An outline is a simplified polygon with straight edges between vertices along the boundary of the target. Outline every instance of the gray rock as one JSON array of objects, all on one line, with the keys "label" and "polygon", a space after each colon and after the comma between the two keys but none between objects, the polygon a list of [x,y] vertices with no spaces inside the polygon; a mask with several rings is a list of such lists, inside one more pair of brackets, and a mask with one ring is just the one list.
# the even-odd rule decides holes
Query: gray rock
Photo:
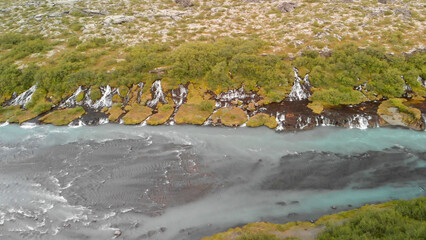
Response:
[{"label": "gray rock", "polygon": [[353,0],[342,0],[342,2],[347,3],[353,3]]},{"label": "gray rock", "polygon": [[107,16],[104,21],[105,24],[120,24],[128,22],[132,22],[136,19],[135,18],[134,16],[114,15],[111,15],[113,16]]},{"label": "gray rock", "polygon": [[284,2],[280,4],[277,8],[279,10],[284,13],[290,12],[294,10],[296,8],[296,4],[292,2]]},{"label": "gray rock", "polygon": [[384,4],[393,3],[393,0],[378,0],[378,2]]},{"label": "gray rock", "polygon": [[412,14],[411,16],[411,11],[407,9],[399,8],[395,10],[395,13],[396,15],[401,14],[406,18],[411,18]]},{"label": "gray rock", "polygon": [[191,0],[175,0],[175,3],[183,7],[189,7],[194,6],[194,5]]}]

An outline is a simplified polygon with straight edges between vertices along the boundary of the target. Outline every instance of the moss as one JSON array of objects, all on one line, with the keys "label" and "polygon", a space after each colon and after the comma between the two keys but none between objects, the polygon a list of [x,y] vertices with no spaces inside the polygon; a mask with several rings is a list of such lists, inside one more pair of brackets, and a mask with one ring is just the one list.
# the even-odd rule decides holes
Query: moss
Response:
[{"label": "moss", "polygon": [[0,107],[0,122],[5,122],[9,119],[15,115],[16,115],[16,113],[21,111],[21,110],[20,106],[11,106],[9,107]]},{"label": "moss", "polygon": [[116,95],[113,95],[112,100],[114,103],[122,103],[122,99],[118,94],[114,94]]},{"label": "moss", "polygon": [[259,113],[252,117],[251,117],[247,123],[247,126],[250,127],[257,127],[265,125],[266,126],[273,129],[274,128],[276,128],[278,124],[277,123],[275,117],[269,115],[264,113]]},{"label": "moss", "polygon": [[[202,108],[200,104],[183,104],[179,109],[175,117],[175,120],[177,124],[189,124],[202,125],[212,113],[213,109],[209,107],[203,107]],[[211,104],[214,104],[213,101],[210,100]]]},{"label": "moss", "polygon": [[222,108],[220,109],[212,115],[212,119],[214,124],[221,123],[226,126],[239,126],[246,122],[247,120],[247,116],[245,112],[240,108],[236,107],[231,107],[229,108]]},{"label": "moss", "polygon": [[80,106],[77,107],[59,110],[54,111],[40,118],[40,121],[44,123],[49,123],[60,126],[61,125],[66,125],[70,123],[74,120],[80,118],[84,113],[85,115],[85,110]]},{"label": "moss", "polygon": [[318,103],[310,103],[306,106],[309,108],[315,113],[317,114],[321,114],[324,109],[324,106]]},{"label": "moss", "polygon": [[110,122],[116,122],[120,116],[124,113],[125,113],[123,109],[122,110],[123,105],[119,103],[118,104],[114,104],[107,112],[108,115],[109,113],[109,117],[108,118]]},{"label": "moss", "polygon": [[[396,114],[401,114],[402,116],[402,121],[407,124],[414,123],[412,122],[419,121],[421,118],[421,112],[420,110],[413,107],[405,106],[404,102],[408,101],[404,99],[395,98],[382,102],[378,109],[378,114],[383,117],[384,117],[384,115],[393,117]],[[389,110],[393,108],[397,110],[397,113],[394,113]]]},{"label": "moss", "polygon": [[147,124],[152,125],[159,125],[163,124],[170,118],[174,111],[174,107],[168,104],[164,104],[166,105],[161,105],[158,109],[158,113],[157,113],[153,115],[147,120]]},{"label": "moss", "polygon": [[76,96],[76,101],[79,102],[80,102],[84,99],[85,93],[84,91],[80,93]]},{"label": "moss", "polygon": [[140,124],[142,122],[152,114],[152,109],[148,107],[137,104],[136,104],[132,106],[131,110],[122,117],[124,124],[132,125],[136,124]]},{"label": "moss", "polygon": [[92,87],[91,91],[90,92],[90,97],[92,101],[96,101],[100,99],[102,96],[100,89],[97,87]]}]

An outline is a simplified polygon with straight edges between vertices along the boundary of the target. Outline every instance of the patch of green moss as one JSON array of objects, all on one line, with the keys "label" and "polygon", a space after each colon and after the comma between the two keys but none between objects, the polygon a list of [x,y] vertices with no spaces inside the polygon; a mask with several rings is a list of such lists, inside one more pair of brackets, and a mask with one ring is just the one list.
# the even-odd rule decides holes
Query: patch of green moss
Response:
[{"label": "patch of green moss", "polygon": [[91,91],[90,92],[90,97],[92,101],[96,101],[100,99],[102,96],[100,89],[97,87],[92,87]]},{"label": "patch of green moss", "polygon": [[246,122],[247,120],[247,116],[245,112],[240,108],[236,107],[231,107],[229,108],[222,108],[220,109],[212,115],[212,119],[214,124],[221,123],[226,126],[239,126]]},{"label": "patch of green moss", "polygon": [[[213,111],[214,101],[210,100],[205,100],[198,104],[183,104],[179,109],[175,117],[175,120],[177,124],[187,124],[202,125],[212,113]],[[203,104],[203,102],[211,102],[209,103]]]},{"label": "patch of green moss", "polygon": [[174,107],[168,104],[164,104],[166,105],[162,105],[158,108],[158,112],[150,117],[147,121],[147,124],[152,125],[160,125],[166,122],[174,112]]},{"label": "patch of green moss", "polygon": [[269,115],[264,113],[259,113],[252,117],[251,117],[247,123],[248,128],[249,127],[253,127],[266,126],[272,129],[277,127],[278,124],[277,123],[275,117]]},{"label": "patch of green moss", "polygon": [[76,97],[76,101],[78,102],[80,102],[84,99],[85,93],[85,92],[83,92],[79,93]]},{"label": "patch of green moss", "polygon": [[403,121],[408,124],[412,123],[421,119],[421,112],[419,109],[412,107],[407,106],[403,103],[407,101],[406,99],[394,98],[393,98],[386,101],[382,102],[378,109],[378,114],[381,115],[386,115],[391,116],[395,114],[389,111],[389,109],[394,108],[403,116]]},{"label": "patch of green moss", "polygon": [[108,118],[110,122],[116,122],[121,115],[125,113],[123,109],[122,110],[123,105],[120,103],[116,103],[118,104],[114,104],[107,112],[108,115],[109,113],[109,117]]},{"label": "patch of green moss", "polygon": [[125,114],[122,118],[124,122],[124,124],[132,125],[136,124],[140,124],[142,122],[152,114],[152,109],[148,107],[137,104],[133,104],[135,105],[132,105],[131,110]]},{"label": "patch of green moss", "polygon": [[20,106],[11,106],[9,107],[0,107],[0,122],[5,122],[9,119],[15,115],[16,115],[16,113],[21,111],[21,110]]},{"label": "patch of green moss", "polygon": [[44,123],[49,123],[60,126],[63,125],[67,125],[70,123],[74,120],[80,118],[84,113],[85,115],[85,110],[80,106],[77,107],[59,110],[54,111],[40,118],[40,121]]}]

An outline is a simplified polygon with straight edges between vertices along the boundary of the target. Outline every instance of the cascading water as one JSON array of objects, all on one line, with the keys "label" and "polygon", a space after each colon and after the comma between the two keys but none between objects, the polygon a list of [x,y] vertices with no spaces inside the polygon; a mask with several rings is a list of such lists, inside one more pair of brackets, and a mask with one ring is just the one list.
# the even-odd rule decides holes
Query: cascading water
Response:
[{"label": "cascading water", "polygon": [[348,119],[349,128],[367,129],[369,125],[369,121],[371,118],[372,117],[367,117],[360,115],[356,115],[351,118]]},{"label": "cascading water", "polygon": [[311,117],[307,117],[305,120],[302,116],[299,116],[299,118],[297,120],[295,128],[298,129],[302,130],[307,127],[308,127],[311,122]]},{"label": "cascading water", "polygon": [[306,74],[302,84],[302,80],[298,75],[298,70],[295,68],[293,68],[294,74],[295,72],[295,77],[294,84],[290,93],[288,96],[288,100],[291,101],[299,101],[301,100],[308,99],[311,95],[312,94],[310,90],[311,86],[309,80],[308,74]]},{"label": "cascading water", "polygon": [[243,86],[242,86],[238,89],[232,89],[222,93],[216,96],[216,102],[215,106],[218,108],[223,107],[228,107],[230,102],[235,101],[241,101],[247,103],[251,101],[254,101],[257,96],[256,94],[251,92],[247,93],[245,91]]},{"label": "cascading water", "polygon": [[140,89],[139,93],[138,94],[137,102],[140,103],[143,92],[144,83],[142,82],[141,81],[138,85]]},{"label": "cascading water", "polygon": [[183,85],[179,85],[179,89],[173,89],[172,92],[172,97],[177,109],[177,107],[181,106],[184,102],[187,96],[188,90]]},{"label": "cascading water", "polygon": [[275,129],[277,131],[282,131],[284,130],[285,116],[285,112],[279,113],[278,111],[276,114],[276,121],[278,125],[277,126]]},{"label": "cascading water", "polygon": [[83,105],[84,105],[90,108],[93,108],[93,102],[90,96],[91,94],[91,92],[92,88],[90,87],[88,91],[86,93],[83,100]]},{"label": "cascading water", "polygon": [[16,98],[12,99],[9,103],[10,106],[15,106],[19,105],[24,106],[30,101],[38,86],[34,85],[32,87],[19,95]]},{"label": "cascading water", "polygon": [[147,102],[147,106],[151,107],[152,108],[156,106],[159,102],[166,103],[167,103],[165,99],[163,91],[161,86],[161,82],[162,81],[158,80],[154,82],[151,88],[151,91],[153,95],[153,98],[149,101]]},{"label": "cascading water", "polygon": [[422,79],[419,75],[417,79],[417,80],[421,85],[421,86],[426,88],[426,79]]},{"label": "cascading water", "polygon": [[101,109],[107,107],[111,107],[113,103],[112,101],[112,97],[116,94],[117,94],[118,90],[117,88],[112,89],[108,84],[106,87],[101,87],[100,90],[101,88],[102,97],[97,101],[93,104],[93,108],[97,109]]},{"label": "cascading water", "polygon": [[80,85],[79,88],[65,101],[61,104],[58,106],[62,108],[69,107],[69,108],[74,107],[80,103],[78,102],[77,101],[77,96],[81,93],[85,91],[83,89]]}]

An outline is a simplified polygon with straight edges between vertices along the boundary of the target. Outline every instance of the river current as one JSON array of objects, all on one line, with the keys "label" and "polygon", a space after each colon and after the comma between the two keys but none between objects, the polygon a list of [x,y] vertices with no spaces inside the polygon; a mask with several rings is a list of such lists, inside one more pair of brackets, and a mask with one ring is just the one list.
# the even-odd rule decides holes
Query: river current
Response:
[{"label": "river current", "polygon": [[299,220],[306,221],[315,220],[320,216],[358,207],[368,203],[375,203],[398,199],[408,199],[425,195],[426,181],[426,132],[397,129],[380,128],[367,130],[321,127],[309,131],[293,133],[279,133],[263,128],[236,128],[181,126],[128,126],[109,124],[97,126],[65,127],[2,124],[0,128],[0,239],[11,239],[196,239],[251,222],[266,221],[277,223]]}]

